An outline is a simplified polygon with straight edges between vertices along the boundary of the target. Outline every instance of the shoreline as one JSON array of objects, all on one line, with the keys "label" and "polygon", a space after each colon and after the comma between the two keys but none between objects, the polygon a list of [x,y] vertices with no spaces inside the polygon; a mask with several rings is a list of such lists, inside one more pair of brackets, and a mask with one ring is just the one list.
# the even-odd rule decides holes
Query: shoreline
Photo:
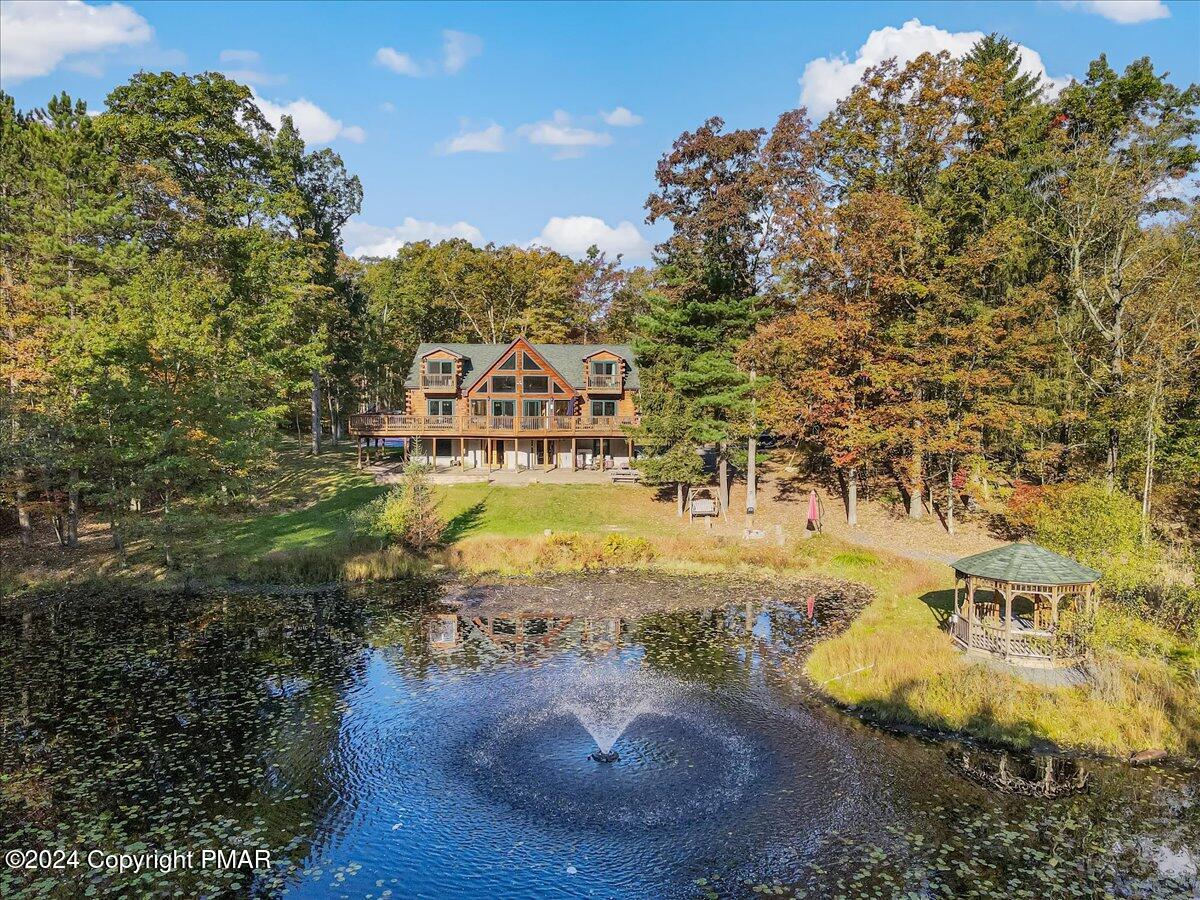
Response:
[{"label": "shoreline", "polygon": [[[1063,744],[1041,734],[1005,736],[1003,732],[987,736],[968,729],[943,728],[928,721],[908,721],[892,718],[866,703],[847,702],[835,695],[809,669],[814,654],[847,635],[879,599],[879,591],[862,582],[818,573],[750,576],[744,573],[686,574],[641,567],[613,567],[598,571],[548,573],[543,576],[492,576],[461,572],[442,564],[431,564],[426,572],[408,576],[436,583],[444,595],[439,601],[447,607],[493,616],[542,609],[565,615],[630,618],[656,614],[770,600],[800,607],[810,594],[846,613],[832,633],[822,634],[808,650],[794,659],[793,676],[804,680],[817,698],[839,713],[886,732],[1001,751],[1069,759],[1095,759],[1138,765],[1129,753],[1106,751],[1093,746]],[[354,591],[406,580],[396,579],[357,583],[331,582],[301,584],[187,579],[180,583],[159,583],[103,577],[80,584],[44,586],[2,599],[9,608],[60,602],[87,590],[89,601],[105,602],[117,591],[164,599],[174,596],[258,595],[275,597],[306,596],[341,590]],[[1152,762],[1188,770],[1200,765],[1199,758],[1175,752]],[[651,593],[644,590],[648,584],[656,587]]]}]

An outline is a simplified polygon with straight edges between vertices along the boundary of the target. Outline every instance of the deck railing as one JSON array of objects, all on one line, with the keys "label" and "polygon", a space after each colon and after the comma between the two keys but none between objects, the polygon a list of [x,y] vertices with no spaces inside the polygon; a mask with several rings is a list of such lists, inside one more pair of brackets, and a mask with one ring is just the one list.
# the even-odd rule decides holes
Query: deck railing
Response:
[{"label": "deck railing", "polygon": [[449,389],[455,387],[456,376],[452,373],[448,374],[438,374],[426,372],[422,374],[421,379],[422,388],[427,390],[432,389]]},{"label": "deck railing", "polygon": [[600,374],[588,373],[586,381],[587,388],[591,390],[611,390],[620,388],[621,376],[614,374]]},{"label": "deck railing", "polygon": [[556,436],[620,435],[624,429],[638,425],[638,416],[616,416],[594,417],[554,415],[530,416],[437,416],[390,413],[363,413],[350,416],[350,432],[360,436],[385,437],[417,436],[427,434],[479,435],[501,437],[514,437],[519,435]]}]

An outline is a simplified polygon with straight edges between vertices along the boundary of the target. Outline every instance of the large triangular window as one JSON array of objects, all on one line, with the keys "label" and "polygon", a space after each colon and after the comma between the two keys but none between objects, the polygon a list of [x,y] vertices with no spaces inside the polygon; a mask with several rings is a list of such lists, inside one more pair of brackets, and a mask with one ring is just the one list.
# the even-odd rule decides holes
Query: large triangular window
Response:
[{"label": "large triangular window", "polygon": [[527,353],[523,353],[523,369],[530,370],[540,370],[543,368]]},{"label": "large triangular window", "polygon": [[512,370],[516,369],[517,359],[516,354],[512,354],[500,364],[497,368],[501,370]]}]

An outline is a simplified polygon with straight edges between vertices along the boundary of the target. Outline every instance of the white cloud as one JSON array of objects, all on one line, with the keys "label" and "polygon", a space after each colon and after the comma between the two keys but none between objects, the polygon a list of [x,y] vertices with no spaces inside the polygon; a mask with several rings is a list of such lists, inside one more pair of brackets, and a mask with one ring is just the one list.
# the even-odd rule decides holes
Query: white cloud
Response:
[{"label": "white cloud", "polygon": [[602,111],[600,114],[604,122],[609,125],[615,127],[630,127],[642,124],[644,120],[642,116],[632,113],[629,109],[622,106],[618,106],[614,110],[607,112]]},{"label": "white cloud", "polygon": [[404,245],[421,240],[438,241],[456,238],[464,239],[480,247],[485,243],[481,230],[465,221],[443,224],[406,217],[400,225],[389,227],[379,226],[357,221],[350,221],[343,230],[345,245],[353,248],[349,255],[356,257],[386,257],[394,255]]},{"label": "white cloud", "polygon": [[266,100],[255,93],[254,100],[266,118],[275,128],[279,128],[283,115],[290,115],[303,140],[309,144],[327,144],[338,138],[361,144],[366,138],[366,132],[358,125],[344,125],[342,121],[333,117],[314,103],[304,98],[285,103]]},{"label": "white cloud", "polygon": [[468,152],[481,153],[497,153],[505,151],[504,140],[504,129],[500,124],[493,123],[487,127],[476,131],[466,131],[465,123],[459,134],[440,143],[437,148],[441,154],[446,155]]},{"label": "white cloud", "polygon": [[261,55],[256,51],[248,49],[222,49],[219,54],[220,63],[233,66],[222,70],[228,78],[241,83],[254,86],[273,86],[283,84],[288,80],[286,75],[268,72],[256,67],[261,61]]},{"label": "white cloud", "polygon": [[388,101],[385,101],[380,104],[380,109],[384,112],[389,114],[394,113],[396,108],[392,102]]},{"label": "white cloud", "polygon": [[1060,0],[1062,6],[1069,8],[1078,8],[1101,16],[1111,21],[1121,24],[1132,24],[1171,17],[1170,10],[1162,0]]},{"label": "white cloud", "polygon": [[253,86],[275,86],[285,83],[287,79],[286,75],[270,73],[254,69],[227,69],[222,72],[229,78],[240,83]]},{"label": "white cloud", "polygon": [[569,256],[579,258],[585,255],[589,247],[594,245],[611,256],[621,254],[628,260],[642,261],[650,258],[651,246],[632,223],[623,220],[613,228],[600,218],[589,216],[556,217],[549,219],[539,236],[533,239],[529,244],[549,248]]},{"label": "white cloud", "polygon": [[245,65],[254,65],[261,61],[261,56],[257,51],[241,49],[225,49],[220,51],[219,56],[220,62],[225,63],[239,63]]},{"label": "white cloud", "polygon": [[381,47],[376,53],[375,58],[376,62],[398,74],[414,77],[422,77],[426,74],[422,67],[407,53],[398,51],[391,47]]},{"label": "white cloud", "polygon": [[6,0],[0,7],[0,31],[3,35],[3,47],[0,53],[0,78],[10,82],[16,82],[50,73],[68,56],[81,53],[92,53],[147,43],[153,38],[153,30],[143,17],[129,7],[119,3],[93,7],[77,0],[59,0],[55,2],[33,2],[29,0]]},{"label": "white cloud", "polygon": [[564,110],[556,110],[552,119],[522,126],[518,131],[532,143],[557,148],[556,158],[574,158],[582,155],[588,147],[605,146],[612,145],[612,135],[572,125],[570,116]]},{"label": "white cloud", "polygon": [[443,39],[443,59],[442,64],[444,71],[448,74],[455,74],[461,70],[469,60],[481,54],[483,49],[483,41],[479,36],[464,32],[446,29],[442,31]]},{"label": "white cloud", "polygon": [[[819,119],[832,110],[838,101],[850,94],[868,68],[894,57],[902,66],[925,52],[935,53],[945,50],[956,56],[965,55],[984,34],[978,31],[948,32],[935,26],[925,25],[914,17],[898,28],[890,26],[872,31],[851,61],[845,54],[814,59],[807,64],[800,80],[802,90],[800,101],[814,119]],[[1047,81],[1052,91],[1060,90],[1070,79],[1049,77],[1039,53],[1027,47],[1018,44],[1022,71],[1038,75]]]}]

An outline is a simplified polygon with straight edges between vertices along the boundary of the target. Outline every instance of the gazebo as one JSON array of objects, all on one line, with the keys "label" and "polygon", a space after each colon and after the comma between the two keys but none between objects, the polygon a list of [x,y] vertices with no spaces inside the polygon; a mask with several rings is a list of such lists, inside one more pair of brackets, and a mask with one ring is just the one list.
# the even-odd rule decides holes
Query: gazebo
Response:
[{"label": "gazebo", "polygon": [[[954,640],[965,652],[1004,659],[1012,664],[1043,668],[1071,665],[1080,660],[1081,650],[1055,640],[1061,612],[1066,609],[1093,616],[1098,602],[1097,587],[1100,573],[1059,554],[1024,541],[960,559],[953,564],[955,575],[954,611],[949,627]],[[960,582],[965,583],[965,596],[960,596]]]}]

